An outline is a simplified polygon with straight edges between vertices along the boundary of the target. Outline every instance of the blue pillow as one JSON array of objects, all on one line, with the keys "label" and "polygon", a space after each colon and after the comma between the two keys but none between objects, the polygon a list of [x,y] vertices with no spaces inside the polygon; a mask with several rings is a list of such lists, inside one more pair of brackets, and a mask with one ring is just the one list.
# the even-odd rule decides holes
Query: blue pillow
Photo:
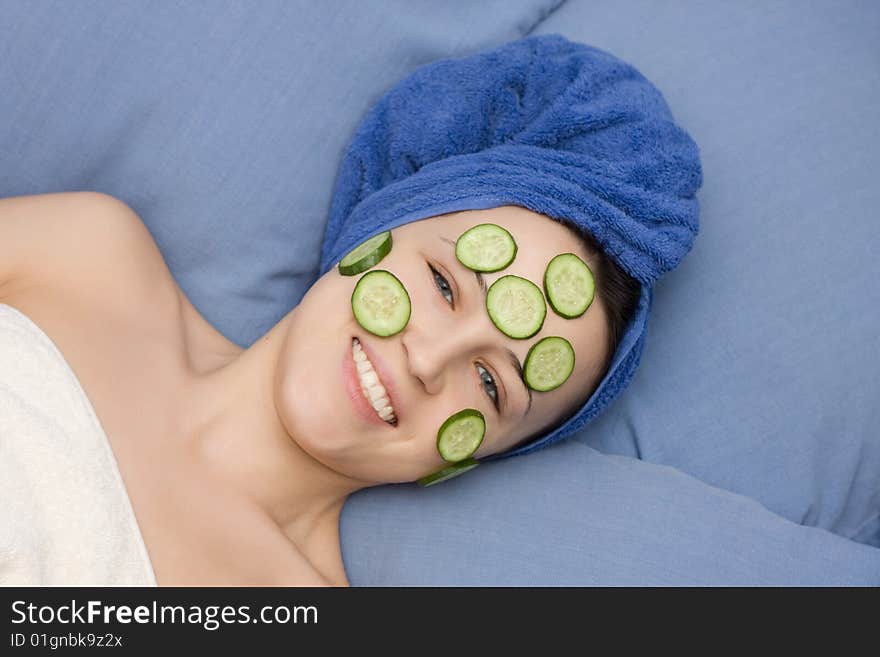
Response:
[{"label": "blue pillow", "polygon": [[674,466],[712,485],[749,496],[786,518],[880,547],[880,266],[877,209],[880,205],[880,131],[876,130],[880,85],[867,83],[880,63],[880,4],[850,2],[759,5],[687,2],[664,5],[642,0],[615,4],[567,3],[537,28],[539,33],[557,32],[607,50],[633,64],[662,90],[675,116],[700,145],[704,177],[699,238],[681,267],[657,283],[652,321],[640,369],[626,394],[578,438],[601,450]]},{"label": "blue pillow", "polygon": [[529,455],[484,464],[469,473],[427,489],[408,483],[362,490],[351,496],[343,508],[340,526],[346,570],[353,586],[544,586],[813,585],[880,585],[880,549],[863,545],[818,528],[806,527],[780,518],[749,498],[709,486],[672,468],[621,456],[605,455],[570,439]]}]

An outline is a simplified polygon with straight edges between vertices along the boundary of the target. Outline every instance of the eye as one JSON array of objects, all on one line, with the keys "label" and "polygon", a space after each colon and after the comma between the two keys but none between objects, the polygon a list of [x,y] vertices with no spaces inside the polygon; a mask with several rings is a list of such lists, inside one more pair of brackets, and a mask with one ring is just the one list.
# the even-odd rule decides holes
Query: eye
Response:
[{"label": "eye", "polygon": [[491,373],[484,367],[480,364],[476,362],[476,366],[480,376],[483,387],[496,409],[497,411],[499,407],[498,390],[494,379]]},{"label": "eye", "polygon": [[454,296],[451,288],[448,282],[434,267],[429,264],[429,268],[433,276],[438,289],[450,305],[454,307]]}]

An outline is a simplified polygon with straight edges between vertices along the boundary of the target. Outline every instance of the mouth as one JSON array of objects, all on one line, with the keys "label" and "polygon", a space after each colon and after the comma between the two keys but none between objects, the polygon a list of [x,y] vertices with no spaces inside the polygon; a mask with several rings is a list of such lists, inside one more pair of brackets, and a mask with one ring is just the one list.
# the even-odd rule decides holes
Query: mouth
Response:
[{"label": "mouth", "polygon": [[357,337],[352,337],[351,355],[362,394],[380,420],[392,426],[397,426],[398,418],[392,402],[389,387],[380,377],[376,367],[369,357],[366,350]]}]

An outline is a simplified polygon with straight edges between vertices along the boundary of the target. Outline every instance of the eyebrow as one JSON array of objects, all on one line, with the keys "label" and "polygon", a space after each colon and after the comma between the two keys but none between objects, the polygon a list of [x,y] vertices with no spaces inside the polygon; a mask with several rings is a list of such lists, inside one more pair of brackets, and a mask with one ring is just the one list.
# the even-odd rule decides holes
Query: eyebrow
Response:
[{"label": "eyebrow", "polygon": [[[528,402],[527,407],[521,417],[525,417],[530,410],[533,398],[531,389],[526,382],[522,365],[514,352],[508,348],[504,348],[512,365],[516,371],[528,396]],[[471,270],[474,274],[485,298],[487,294],[487,287],[485,279],[481,272]],[[441,240],[455,247],[455,242],[443,236],[439,236]]]}]

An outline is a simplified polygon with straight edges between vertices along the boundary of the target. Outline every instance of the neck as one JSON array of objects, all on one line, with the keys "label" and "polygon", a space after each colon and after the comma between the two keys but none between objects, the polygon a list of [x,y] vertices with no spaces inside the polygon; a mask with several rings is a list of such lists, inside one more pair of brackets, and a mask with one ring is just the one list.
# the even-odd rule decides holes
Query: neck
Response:
[{"label": "neck", "polygon": [[266,334],[246,350],[240,350],[209,372],[191,376],[180,399],[180,433],[200,463],[210,470],[224,486],[231,487],[270,516],[300,548],[304,549],[316,536],[315,532],[329,522],[337,532],[339,514],[348,495],[370,484],[343,475],[329,468],[305,452],[288,432],[276,413],[274,398],[274,375],[285,336],[295,313],[295,308]]}]

